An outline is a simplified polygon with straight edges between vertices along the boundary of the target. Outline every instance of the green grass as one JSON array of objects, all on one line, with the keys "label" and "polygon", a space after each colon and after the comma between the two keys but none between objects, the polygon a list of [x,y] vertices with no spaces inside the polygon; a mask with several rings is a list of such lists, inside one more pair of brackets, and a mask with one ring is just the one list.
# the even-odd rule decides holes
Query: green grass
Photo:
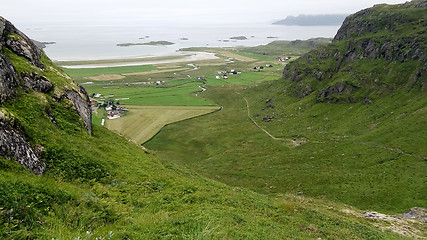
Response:
[{"label": "green grass", "polygon": [[[157,152],[163,162],[171,162],[188,167],[206,176],[234,186],[246,187],[262,193],[302,193],[307,196],[322,197],[343,202],[367,210],[373,210],[396,214],[404,212],[415,206],[424,206],[427,193],[422,187],[425,180],[425,174],[427,152],[423,146],[427,145],[425,125],[427,103],[424,97],[411,93],[402,93],[386,97],[382,100],[368,106],[357,104],[314,104],[314,96],[300,101],[277,91],[283,83],[278,80],[272,84],[262,84],[258,87],[243,88],[227,87],[212,89],[206,93],[208,99],[224,107],[221,112],[168,126],[144,146]],[[256,119],[260,125],[277,137],[308,141],[297,148],[286,142],[273,140],[257,127],[248,119],[246,107],[243,96],[249,99],[251,115],[260,114]],[[273,122],[265,123],[260,120],[265,115],[275,116]],[[261,110],[267,106],[266,101],[271,98],[274,107]],[[205,129],[201,133],[196,129]],[[409,108],[409,103],[416,103]]]},{"label": "green grass", "polygon": [[196,92],[200,91],[199,85],[202,83],[198,82],[190,82],[190,83],[172,87],[140,87],[134,86],[128,87],[124,85],[115,85],[106,88],[102,85],[98,86],[87,85],[86,89],[92,93],[99,93],[103,95],[114,94],[114,99],[129,98],[129,100],[120,100],[121,104],[129,105],[152,106],[201,106],[214,105],[210,102],[195,96]]},{"label": "green grass", "polygon": [[118,132],[138,144],[142,144],[151,138],[166,125],[169,124],[191,118],[194,118],[198,116],[208,114],[220,109],[216,106],[126,106],[128,110],[125,115],[118,119],[106,120],[106,127],[111,130]]},{"label": "green grass", "polygon": [[294,56],[298,56],[303,54],[320,46],[328,45],[332,40],[329,38],[314,38],[306,40],[282,41],[275,41],[268,44],[254,47],[250,47],[236,48],[237,53],[241,54],[245,56],[253,57],[260,60],[271,60],[277,57]]},{"label": "green grass", "polygon": [[[88,135],[83,122],[69,101],[59,97],[65,90],[79,87],[44,57],[45,72],[33,67],[24,59],[3,48],[2,52],[10,59],[18,73],[26,71],[36,72],[53,82],[55,90],[47,94],[38,93],[28,89],[18,89],[16,94],[1,106],[2,111],[13,125],[38,152],[41,160],[48,164],[43,176],[35,176],[12,159],[0,158],[0,239],[342,239],[409,239],[386,229],[392,225],[403,228],[402,223],[393,223],[363,218],[363,211],[339,202],[349,202],[362,208],[366,206],[393,212],[415,204],[422,207],[425,194],[420,187],[425,162],[418,155],[425,155],[425,128],[420,128],[425,122],[425,98],[400,93],[372,106],[357,105],[354,112],[349,110],[356,105],[344,104],[332,109],[331,105],[319,104],[313,106],[314,96],[300,101],[282,93],[284,82],[276,81],[271,84],[259,83],[277,77],[276,69],[257,73],[250,72],[230,77],[223,88],[215,88],[216,80],[207,79],[208,91],[196,98],[190,95],[200,84],[193,80],[183,81],[181,76],[171,87],[125,87],[124,81],[102,82],[90,89],[104,94],[115,93],[119,97],[130,97],[134,104],[221,104],[224,109],[210,116],[200,117],[200,121],[188,120],[169,126],[150,145],[166,151],[157,154],[130,142],[125,138],[94,124],[92,137]],[[309,141],[299,147],[293,147],[287,142],[273,141],[247,118],[246,104],[242,97],[248,98],[251,112],[278,116],[272,123],[263,123],[256,118],[260,125],[277,136]],[[420,229],[420,237],[426,237],[425,225],[404,221],[407,230]],[[197,72],[209,77],[214,76],[215,67],[210,66]],[[263,110],[269,97],[276,107]],[[220,181],[207,178],[192,170],[177,164],[187,165],[203,174]],[[56,125],[51,122],[48,113],[54,113]],[[242,61],[226,67],[242,67]],[[173,160],[161,159],[165,154]],[[414,139],[421,144],[411,144]],[[350,117],[342,121],[346,113]]]},{"label": "green grass", "polygon": [[[3,105],[3,109],[13,114],[30,140],[31,144],[43,146],[42,160],[47,163],[48,168],[42,177],[34,176],[21,166],[11,160],[0,158],[0,235],[2,239],[71,239],[79,237],[86,239],[93,239],[101,237],[115,239],[187,239],[199,238],[220,239],[224,238],[239,239],[327,238],[340,239],[350,237],[360,239],[405,239],[390,232],[379,232],[368,220],[344,213],[342,209],[350,209],[357,215],[362,214],[357,210],[342,204],[290,195],[271,197],[255,193],[247,189],[235,188],[201,177],[196,173],[173,164],[161,164],[153,155],[148,155],[136,145],[102,127],[94,126],[93,136],[89,136],[73,110],[65,110],[66,102],[41,102],[37,95],[23,94],[14,101]],[[58,128],[53,125],[43,111],[47,104],[53,107],[58,124]]]}]

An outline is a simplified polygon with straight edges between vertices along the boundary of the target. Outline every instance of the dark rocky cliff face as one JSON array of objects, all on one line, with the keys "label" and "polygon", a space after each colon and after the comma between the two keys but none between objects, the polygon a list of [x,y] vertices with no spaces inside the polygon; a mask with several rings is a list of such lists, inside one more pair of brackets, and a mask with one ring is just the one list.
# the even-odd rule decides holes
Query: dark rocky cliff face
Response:
[{"label": "dark rocky cliff face", "polygon": [[[361,11],[347,17],[336,35],[332,44],[310,52],[294,62],[286,66],[283,73],[283,77],[293,82],[293,92],[295,96],[302,98],[316,92],[316,101],[333,103],[344,102],[361,102],[370,103],[369,97],[376,91],[389,92],[401,87],[410,88],[418,88],[425,92],[427,88],[427,62],[426,35],[427,23],[423,17],[427,12],[427,1],[418,0],[399,5],[378,5],[372,8]],[[360,93],[357,97],[353,96],[355,92]]]},{"label": "dark rocky cliff face", "polygon": [[12,95],[16,90],[16,88],[18,85],[18,77],[13,66],[9,60],[2,54],[0,54],[0,104],[6,101],[6,99]]},{"label": "dark rocky cliff face", "polygon": [[[43,53],[27,36],[13,26],[14,25],[0,16],[0,109],[5,104],[12,101],[20,95],[30,93],[33,91],[46,95],[42,98],[49,98],[54,101],[65,98],[69,99],[73,104],[73,108],[80,116],[88,133],[91,135],[92,131],[91,120],[91,112],[89,98],[85,90],[56,70],[52,70],[52,66],[46,65],[46,61],[50,61]],[[8,159],[14,159],[34,174],[41,175],[47,167],[40,159],[40,156],[25,138],[25,134],[18,124],[12,124],[15,120],[13,114],[9,114],[4,108],[0,113],[0,155]],[[6,51],[24,59],[33,67],[14,66],[14,63],[8,57]],[[46,71],[55,72],[62,76],[57,77],[70,82],[57,86],[49,74],[44,74]],[[56,122],[54,113],[50,107],[46,107],[48,116],[53,125],[58,127]]]}]

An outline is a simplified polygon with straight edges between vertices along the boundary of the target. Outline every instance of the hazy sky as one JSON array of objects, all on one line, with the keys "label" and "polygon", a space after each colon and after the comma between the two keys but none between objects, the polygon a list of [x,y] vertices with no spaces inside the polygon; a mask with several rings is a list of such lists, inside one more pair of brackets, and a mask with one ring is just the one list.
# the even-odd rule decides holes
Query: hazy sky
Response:
[{"label": "hazy sky", "polygon": [[325,1],[317,0],[200,0],[153,0],[149,1],[143,0],[0,0],[0,15],[20,26],[42,26],[48,24],[91,24],[95,25],[148,24],[158,23],[163,24],[219,23],[266,22],[282,19],[289,15],[341,13],[349,14],[380,3],[396,4],[406,2],[402,0],[329,0]]}]

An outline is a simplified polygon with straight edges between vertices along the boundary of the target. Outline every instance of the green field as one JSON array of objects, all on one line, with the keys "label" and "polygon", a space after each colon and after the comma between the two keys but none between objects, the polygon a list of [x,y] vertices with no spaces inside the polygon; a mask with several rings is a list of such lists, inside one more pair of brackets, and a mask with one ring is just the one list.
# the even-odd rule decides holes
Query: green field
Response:
[{"label": "green field", "polygon": [[[288,192],[340,201],[367,210],[374,210],[397,214],[415,206],[424,206],[427,193],[424,188],[426,155],[426,129],[415,131],[427,118],[427,111],[420,111],[409,116],[404,114],[427,104],[426,99],[421,96],[414,99],[409,95],[402,95],[397,99],[391,96],[371,106],[348,104],[320,104],[312,105],[313,98],[301,100],[269,93],[270,89],[277,89],[282,83],[278,80],[273,84],[262,84],[258,87],[224,87],[212,89],[204,95],[210,100],[224,106],[223,110],[213,114],[167,126],[144,146],[157,152],[164,163],[171,162],[188,167],[206,176],[226,183],[233,186],[246,187],[262,193],[277,194]],[[251,122],[247,115],[246,104],[243,97],[248,98],[251,113],[261,126],[278,138],[291,139],[300,142],[301,146],[295,147],[287,141],[274,140]],[[275,115],[274,121],[266,123],[260,120],[266,115]],[[275,99],[270,102],[276,106],[272,108],[266,108],[266,101],[271,98]],[[395,116],[394,120],[387,118],[391,113]],[[205,129],[201,133],[195,129]],[[414,104],[409,108],[408,101]]]},{"label": "green field", "polygon": [[[223,106],[224,110],[213,114],[167,126],[155,138],[143,145],[156,151],[164,163],[171,162],[188,167],[206,176],[234,186],[248,187],[258,192],[270,194],[299,193],[314,197],[323,197],[353,205],[366,210],[373,209],[396,214],[412,207],[425,204],[420,200],[427,197],[426,193],[420,189],[423,179],[421,170],[427,153],[420,149],[421,144],[411,145],[404,132],[386,133],[394,127],[403,123],[399,121],[383,123],[380,132],[371,133],[371,127],[376,125],[379,116],[387,116],[387,112],[397,108],[402,112],[408,107],[401,102],[414,101],[425,104],[422,99],[411,100],[409,96],[401,95],[398,105],[393,99],[386,99],[375,106],[368,107],[351,104],[332,105],[328,104],[311,104],[316,100],[312,98],[301,100],[277,93],[289,87],[279,81],[284,66],[273,62],[267,62],[276,65],[271,68],[265,68],[258,72],[252,66],[265,66],[265,59],[272,57],[249,52],[262,49],[262,47],[237,52],[231,49],[229,53],[217,49],[217,53],[227,58],[239,54],[250,58],[242,58],[234,63],[216,65],[216,61],[200,62],[201,68],[191,72],[192,76],[202,76],[206,78],[204,82],[193,78],[183,78],[187,73],[162,73],[143,76],[168,80],[161,86],[125,85],[129,79],[100,82],[86,86],[89,93],[114,94],[116,98],[130,98],[120,103],[135,106]],[[131,131],[137,127],[122,127],[129,125],[135,126],[137,113],[133,118],[125,117],[118,122],[115,130],[135,140],[140,133]],[[241,75],[228,75],[228,79],[216,79],[219,70],[236,69],[243,71]],[[255,125],[248,116],[244,98],[248,99],[250,113],[259,126]],[[377,116],[377,108],[390,105],[390,108]],[[153,111],[152,118],[159,119],[165,118],[160,112]],[[158,125],[144,130],[152,134],[160,129]],[[274,121],[265,123],[261,120],[265,116],[274,116]],[[287,139],[292,141],[280,141],[272,139],[262,129],[270,133],[279,139]],[[421,125],[424,115],[416,115],[417,120]],[[196,94],[200,90],[200,86],[206,88],[207,92]],[[415,141],[424,142],[421,131],[419,136]],[[378,142],[367,141],[368,136],[378,139]],[[270,107],[265,103],[269,98],[273,103]],[[376,174],[382,169],[386,169],[384,174]],[[186,64],[175,65],[170,67],[184,67]],[[344,116],[348,116],[346,121],[339,121]],[[262,163],[258,162],[260,158],[265,159]],[[200,134],[196,129],[204,129]],[[279,46],[271,45],[273,50]],[[396,179],[400,174],[402,178]]]},{"label": "green field", "polygon": [[137,144],[141,144],[147,141],[163,128],[165,125],[183,120],[192,118],[210,113],[219,109],[219,107],[189,106],[127,106],[129,112],[120,118],[111,120],[106,119],[106,127],[111,130],[116,132],[132,140]]}]

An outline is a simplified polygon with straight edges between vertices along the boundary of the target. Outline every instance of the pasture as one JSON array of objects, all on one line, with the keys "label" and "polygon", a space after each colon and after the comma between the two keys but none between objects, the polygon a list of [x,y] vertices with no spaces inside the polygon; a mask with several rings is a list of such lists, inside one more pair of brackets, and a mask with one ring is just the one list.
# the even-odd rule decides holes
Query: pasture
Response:
[{"label": "pasture", "polygon": [[219,109],[219,107],[213,106],[127,106],[129,112],[124,116],[120,118],[106,121],[106,127],[111,130],[123,135],[138,144],[144,143],[152,137],[164,127],[165,125],[176,122],[210,113]]}]

